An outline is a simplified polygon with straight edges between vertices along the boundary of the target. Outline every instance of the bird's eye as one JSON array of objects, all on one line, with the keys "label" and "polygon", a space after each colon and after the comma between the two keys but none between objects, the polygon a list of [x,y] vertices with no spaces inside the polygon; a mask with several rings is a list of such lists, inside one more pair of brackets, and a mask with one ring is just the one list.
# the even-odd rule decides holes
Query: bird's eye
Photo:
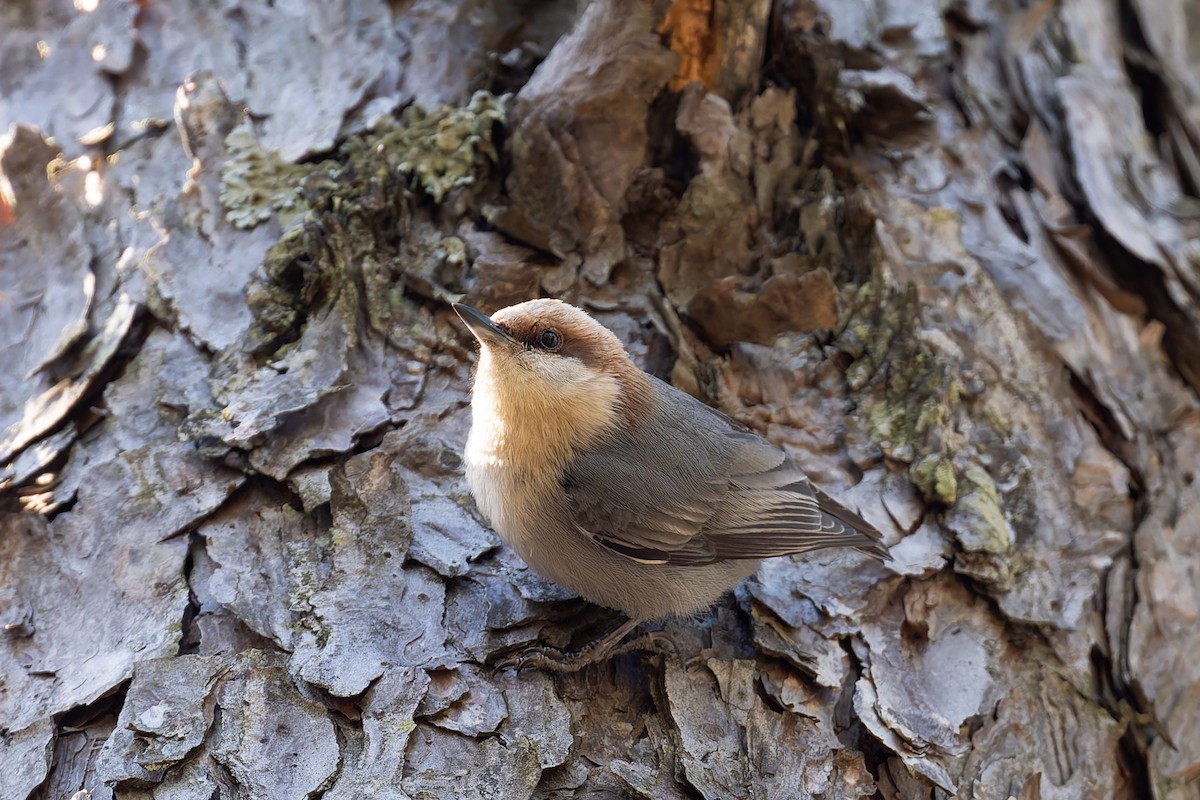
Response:
[{"label": "bird's eye", "polygon": [[550,329],[546,329],[541,333],[540,340],[541,347],[547,350],[556,350],[561,344],[561,337],[559,333]]}]

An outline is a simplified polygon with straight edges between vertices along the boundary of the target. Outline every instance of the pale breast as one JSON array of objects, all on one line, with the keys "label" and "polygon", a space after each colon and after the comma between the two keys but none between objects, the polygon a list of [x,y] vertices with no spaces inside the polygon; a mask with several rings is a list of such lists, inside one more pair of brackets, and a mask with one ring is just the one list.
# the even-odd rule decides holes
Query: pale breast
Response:
[{"label": "pale breast", "polygon": [[477,505],[489,523],[505,542],[523,555],[530,548],[537,521],[547,515],[547,510],[561,495],[560,476],[561,468],[544,462],[533,464],[514,453],[513,449],[490,434],[486,426],[474,426],[468,441],[465,455],[466,479]]},{"label": "pale breast", "polygon": [[505,362],[496,362],[484,353],[476,376],[472,400],[472,424],[465,453],[467,480],[479,508],[504,540],[520,550],[516,543],[528,535],[531,522],[563,503],[561,477],[575,450],[591,443],[616,424],[618,387],[614,379],[592,374],[574,376],[560,372],[553,386],[535,369],[519,368]]}]

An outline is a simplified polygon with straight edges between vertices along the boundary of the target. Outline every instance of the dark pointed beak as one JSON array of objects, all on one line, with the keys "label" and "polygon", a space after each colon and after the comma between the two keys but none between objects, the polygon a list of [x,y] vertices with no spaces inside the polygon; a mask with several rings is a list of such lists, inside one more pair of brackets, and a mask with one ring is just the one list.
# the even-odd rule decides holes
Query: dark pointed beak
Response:
[{"label": "dark pointed beak", "polygon": [[484,345],[514,345],[518,344],[515,339],[496,325],[491,318],[471,307],[458,303],[454,303],[453,308],[475,337]]}]

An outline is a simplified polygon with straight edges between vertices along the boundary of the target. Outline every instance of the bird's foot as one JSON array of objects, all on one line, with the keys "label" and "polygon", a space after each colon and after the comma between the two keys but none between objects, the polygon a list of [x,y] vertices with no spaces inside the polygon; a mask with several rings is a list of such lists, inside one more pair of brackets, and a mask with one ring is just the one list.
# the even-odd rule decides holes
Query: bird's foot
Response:
[{"label": "bird's foot", "polygon": [[518,671],[529,669],[537,669],[567,673],[576,672],[603,659],[605,653],[598,653],[592,648],[586,648],[574,653],[563,652],[554,648],[539,646],[534,646],[497,660],[494,666],[499,670],[512,669]]},{"label": "bird's foot", "polygon": [[666,653],[668,644],[672,652],[677,652],[678,648],[672,638],[664,632],[655,631],[646,633],[622,645],[624,637],[639,624],[640,620],[631,620],[601,639],[573,653],[565,652],[545,646],[535,646],[498,660],[495,665],[499,669],[523,670],[532,668],[567,673],[577,672],[593,664],[633,651]]}]

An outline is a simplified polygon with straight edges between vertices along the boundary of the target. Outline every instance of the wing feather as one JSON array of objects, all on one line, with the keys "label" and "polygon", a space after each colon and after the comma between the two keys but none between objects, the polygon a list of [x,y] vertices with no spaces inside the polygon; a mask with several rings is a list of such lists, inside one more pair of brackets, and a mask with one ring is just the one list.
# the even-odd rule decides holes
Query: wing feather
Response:
[{"label": "wing feather", "polygon": [[666,387],[667,401],[646,424],[621,431],[593,451],[578,454],[563,479],[570,511],[581,532],[613,551],[640,562],[654,564],[697,565],[728,559],[755,559],[833,547],[851,547],[878,557],[887,557],[878,532],[870,524],[811,484],[800,468],[780,450],[718,412],[671,387]]}]

